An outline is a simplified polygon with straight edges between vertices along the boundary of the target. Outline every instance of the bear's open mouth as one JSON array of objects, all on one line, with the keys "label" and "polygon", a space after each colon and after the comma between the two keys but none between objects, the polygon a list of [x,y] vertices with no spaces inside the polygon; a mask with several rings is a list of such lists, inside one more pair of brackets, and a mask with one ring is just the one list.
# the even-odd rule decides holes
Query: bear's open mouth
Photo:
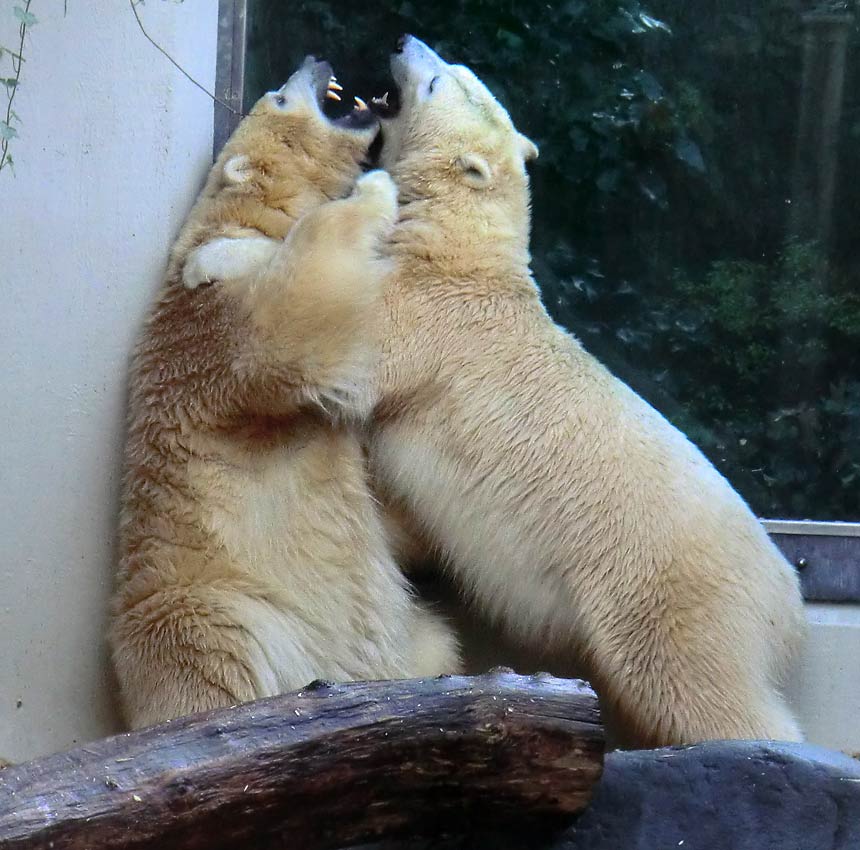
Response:
[{"label": "bear's open mouth", "polygon": [[338,82],[331,65],[327,62],[322,61],[315,64],[313,71],[314,86],[319,108],[324,116],[334,125],[344,129],[361,131],[377,125],[377,118],[364,100],[355,95],[352,109],[345,112],[343,102],[343,86]]},{"label": "bear's open mouth", "polygon": [[389,77],[389,86],[383,95],[372,98],[370,105],[371,110],[381,119],[390,119],[396,117],[401,109],[403,97],[400,85],[393,71],[393,61],[399,54],[403,53],[405,47],[410,36],[402,35],[396,41],[394,52],[391,57],[392,61]]}]

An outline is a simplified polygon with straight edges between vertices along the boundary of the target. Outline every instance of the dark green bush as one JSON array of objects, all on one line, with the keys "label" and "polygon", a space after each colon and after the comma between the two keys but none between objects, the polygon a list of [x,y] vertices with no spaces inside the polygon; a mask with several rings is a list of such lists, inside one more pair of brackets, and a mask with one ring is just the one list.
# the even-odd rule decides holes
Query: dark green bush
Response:
[{"label": "dark green bush", "polygon": [[[339,70],[348,90],[367,96],[387,86],[387,56],[398,34],[413,31],[449,59],[468,63],[508,108],[517,126],[537,141],[542,154],[532,170],[534,197],[533,263],[548,309],[612,369],[684,430],[762,515],[860,520],[860,259],[854,214],[860,204],[860,38],[855,23],[850,32],[847,79],[839,139],[840,172],[829,245],[795,239],[789,220],[802,67],[802,14],[810,4],[793,0],[652,1],[646,6],[634,0],[570,0],[566,2],[443,0],[435,3],[383,0],[360,9],[350,2],[255,0],[252,4],[247,85],[249,98],[285,79],[306,52],[327,56]],[[836,11],[853,11],[854,3],[835,3]]]}]

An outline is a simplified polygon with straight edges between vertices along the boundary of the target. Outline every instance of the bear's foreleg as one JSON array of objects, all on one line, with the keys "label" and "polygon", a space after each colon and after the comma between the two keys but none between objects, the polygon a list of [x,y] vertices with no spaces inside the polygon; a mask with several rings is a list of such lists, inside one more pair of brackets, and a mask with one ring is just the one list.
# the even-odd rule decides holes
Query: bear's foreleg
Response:
[{"label": "bear's foreleg", "polygon": [[369,405],[367,385],[379,348],[380,299],[388,265],[379,255],[380,244],[397,217],[396,187],[386,173],[377,171],[361,177],[351,198],[327,203],[302,217],[262,270],[238,294],[249,317],[249,333],[234,367],[253,404],[262,412],[277,414],[311,400],[331,412],[363,413]]}]

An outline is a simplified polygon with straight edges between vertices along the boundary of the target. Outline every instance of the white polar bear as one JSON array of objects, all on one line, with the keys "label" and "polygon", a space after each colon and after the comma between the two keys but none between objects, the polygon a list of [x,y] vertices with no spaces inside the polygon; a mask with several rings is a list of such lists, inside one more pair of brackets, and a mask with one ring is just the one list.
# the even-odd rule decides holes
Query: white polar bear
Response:
[{"label": "white polar bear", "polygon": [[398,115],[383,122],[382,162],[398,183],[401,210],[389,244],[396,267],[385,293],[386,320],[370,470],[397,506],[405,506],[447,558],[450,572],[481,609],[504,623],[523,645],[577,656],[631,743],[658,746],[717,738],[800,739],[801,733],[780,692],[790,659],[804,633],[805,623],[797,577],[738,494],[679,431],[601,365],[547,316],[529,270],[529,193],[524,161],[538,152],[470,70],[447,64],[417,39],[408,37],[391,61],[402,104]]},{"label": "white polar bear", "polygon": [[377,128],[370,113],[332,122],[319,107],[330,85],[331,67],[309,59],[284,87],[263,97],[229,140],[173,249],[164,285],[141,336],[132,367],[122,509],[119,582],[113,605],[110,639],[125,717],[133,727],[299,688],[313,679],[380,679],[455,672],[459,662],[456,641],[446,623],[417,604],[392,555],[376,501],[369,488],[357,421],[367,411],[369,378],[378,354],[382,281],[387,268],[377,249],[396,218],[396,193],[390,178],[380,171],[362,177],[349,197]]}]

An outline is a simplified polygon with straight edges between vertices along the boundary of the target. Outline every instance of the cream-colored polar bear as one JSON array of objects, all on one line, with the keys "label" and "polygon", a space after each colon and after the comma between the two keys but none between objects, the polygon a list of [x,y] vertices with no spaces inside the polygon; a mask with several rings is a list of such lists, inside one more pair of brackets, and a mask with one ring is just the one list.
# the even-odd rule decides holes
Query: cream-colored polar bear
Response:
[{"label": "cream-colored polar bear", "polygon": [[347,200],[378,126],[368,112],[329,122],[319,106],[330,85],[330,66],[310,60],[282,88],[263,97],[229,140],[172,252],[166,279],[137,348],[132,370],[121,528],[121,566],[109,635],[126,718],[133,727],[297,688],[316,678],[371,679],[429,675],[457,668],[457,646],[446,624],[417,605],[392,556],[366,477],[361,444],[350,419],[367,411],[366,383],[377,356],[383,265],[376,248],[396,219],[396,191],[382,171],[363,176]]},{"label": "cream-colored polar bear", "polygon": [[469,69],[448,65],[421,42],[408,36],[391,62],[402,105],[396,117],[383,122],[383,163],[398,184],[402,209],[390,243],[396,270],[385,294],[387,311],[370,468],[393,500],[410,511],[448,558],[451,570],[470,597],[530,646],[578,655],[630,743],[659,745],[718,738],[800,739],[801,734],[779,691],[790,659],[805,629],[797,579],[741,498],[687,439],[548,318],[529,270],[529,194],[524,162],[538,150],[514,128],[507,114]]}]

